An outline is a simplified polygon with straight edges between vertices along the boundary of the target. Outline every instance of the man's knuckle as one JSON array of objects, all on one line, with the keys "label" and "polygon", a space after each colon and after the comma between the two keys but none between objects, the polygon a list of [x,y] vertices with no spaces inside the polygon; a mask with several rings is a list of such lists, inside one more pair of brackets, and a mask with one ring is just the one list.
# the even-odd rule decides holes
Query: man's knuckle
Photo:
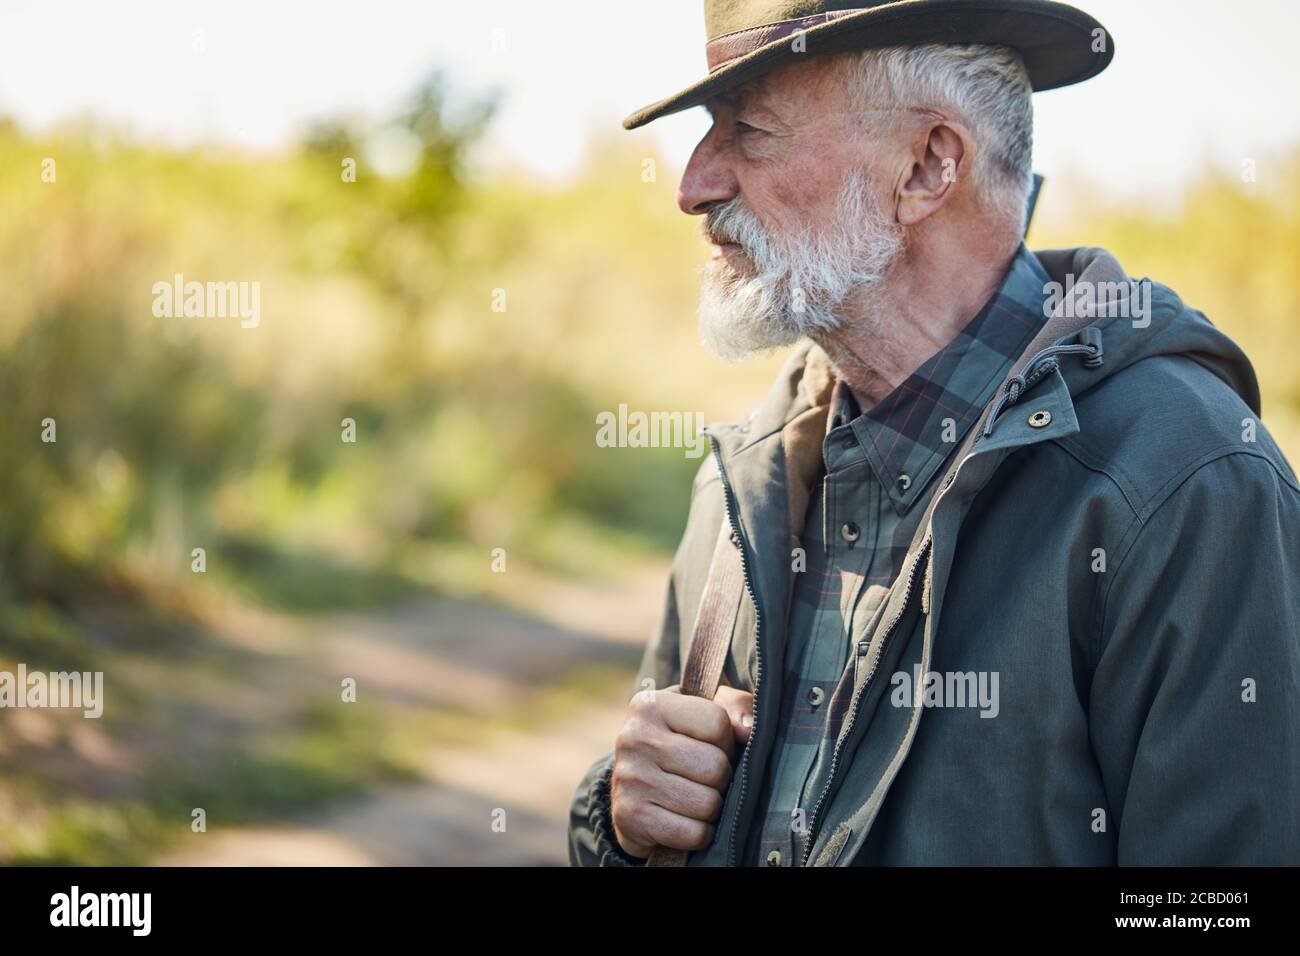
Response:
[{"label": "man's knuckle", "polygon": [[638,713],[627,717],[617,739],[624,749],[632,751],[639,749],[650,729],[650,725]]},{"label": "man's knuckle", "polygon": [[728,783],[731,773],[731,764],[725,755],[720,751],[714,751],[709,757],[705,771],[708,784],[720,789]]},{"label": "man's knuckle", "polygon": [[623,791],[630,794],[636,792],[646,784],[646,775],[643,762],[636,759],[624,760],[621,766],[616,767],[614,777]]},{"label": "man's knuckle", "polygon": [[710,842],[713,829],[709,824],[698,821],[691,821],[684,829],[684,839],[689,849],[701,849],[707,846]]}]

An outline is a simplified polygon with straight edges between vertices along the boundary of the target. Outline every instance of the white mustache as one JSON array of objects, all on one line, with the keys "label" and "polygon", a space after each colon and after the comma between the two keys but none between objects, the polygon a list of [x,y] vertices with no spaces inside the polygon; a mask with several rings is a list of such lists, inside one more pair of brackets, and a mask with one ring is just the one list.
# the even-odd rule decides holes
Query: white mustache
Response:
[{"label": "white mustache", "polygon": [[765,237],[761,226],[752,212],[741,207],[739,196],[726,203],[712,208],[707,212],[704,228],[705,237],[714,245],[735,244],[747,252],[747,241],[752,243],[756,236]]}]

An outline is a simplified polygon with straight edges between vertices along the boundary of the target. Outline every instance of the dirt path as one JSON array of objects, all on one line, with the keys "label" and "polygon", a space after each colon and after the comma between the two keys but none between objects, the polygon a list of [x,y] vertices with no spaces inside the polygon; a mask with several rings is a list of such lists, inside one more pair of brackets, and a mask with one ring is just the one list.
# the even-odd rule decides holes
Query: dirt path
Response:
[{"label": "dirt path", "polygon": [[448,600],[397,609],[381,615],[350,615],[317,622],[322,671],[356,677],[359,693],[376,695],[405,714],[420,714],[421,708],[453,706],[471,717],[483,714],[485,727],[495,711],[595,663],[625,669],[629,681],[614,681],[605,691],[580,698],[559,714],[547,707],[536,724],[524,727],[494,725],[471,743],[439,746],[420,761],[420,782],[381,790],[326,812],[272,827],[223,830],[210,822],[208,833],[192,834],[154,863],[167,865],[566,865],[566,823],[570,796],[586,768],[607,749],[622,722],[631,673],[646,638],[656,623],[663,577],[655,568],[614,586],[549,585],[532,588],[534,609],[527,611],[481,601]]},{"label": "dirt path", "polygon": [[[157,862],[161,865],[310,865],[331,866],[402,865],[566,865],[565,823],[570,795],[587,766],[607,748],[622,721],[623,705],[592,707],[536,735],[510,734],[486,746],[446,752],[435,757],[428,782],[390,789],[309,820],[278,827],[192,835],[185,844]],[[504,809],[504,832],[492,827]]]}]

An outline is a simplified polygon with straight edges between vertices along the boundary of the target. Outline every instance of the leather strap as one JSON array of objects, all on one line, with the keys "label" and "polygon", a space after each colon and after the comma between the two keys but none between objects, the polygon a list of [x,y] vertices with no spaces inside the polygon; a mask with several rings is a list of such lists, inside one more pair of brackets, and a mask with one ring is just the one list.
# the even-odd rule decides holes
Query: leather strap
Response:
[{"label": "leather strap", "polygon": [[[680,693],[712,700],[719,687],[723,670],[730,646],[731,631],[744,590],[744,577],[739,539],[724,515],[710,566],[700,608],[694,626],[680,685]],[[686,866],[688,851],[656,846],[647,862],[647,866]]]}]

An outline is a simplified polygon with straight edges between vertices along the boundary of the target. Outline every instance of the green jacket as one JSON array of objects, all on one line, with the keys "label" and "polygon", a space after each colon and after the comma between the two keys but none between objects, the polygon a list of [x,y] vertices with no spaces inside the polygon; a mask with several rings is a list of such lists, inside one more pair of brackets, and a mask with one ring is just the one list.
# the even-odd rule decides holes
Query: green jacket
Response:
[{"label": "green jacket", "polygon": [[[1147,316],[1097,318],[1104,347],[1100,366],[1065,353],[998,415],[961,463],[947,471],[922,549],[904,567],[883,608],[839,743],[832,778],[816,807],[807,809],[808,865],[1144,865],[1300,863],[1300,484],[1261,422],[1258,383],[1245,353],[1170,289],[1154,282]],[[748,591],[735,620],[724,681],[755,693],[755,725],[729,786],[713,845],[691,855],[690,865],[733,865],[754,819],[756,794],[771,753],[793,575],[801,463],[789,460],[789,426],[811,406],[803,378],[826,357],[807,344],[793,354],[761,405],[745,423],[710,426],[715,453],[696,478],[686,530],[675,557],[663,620],[646,648],[636,688],[677,684],[720,523],[730,508],[739,525]],[[609,825],[609,753],[591,765],[571,805],[569,852],[574,865],[625,864]],[[901,676],[997,675],[997,715],[918,694],[900,696]],[[1118,266],[1102,249],[1036,252],[1051,277],[1066,285]]]}]

